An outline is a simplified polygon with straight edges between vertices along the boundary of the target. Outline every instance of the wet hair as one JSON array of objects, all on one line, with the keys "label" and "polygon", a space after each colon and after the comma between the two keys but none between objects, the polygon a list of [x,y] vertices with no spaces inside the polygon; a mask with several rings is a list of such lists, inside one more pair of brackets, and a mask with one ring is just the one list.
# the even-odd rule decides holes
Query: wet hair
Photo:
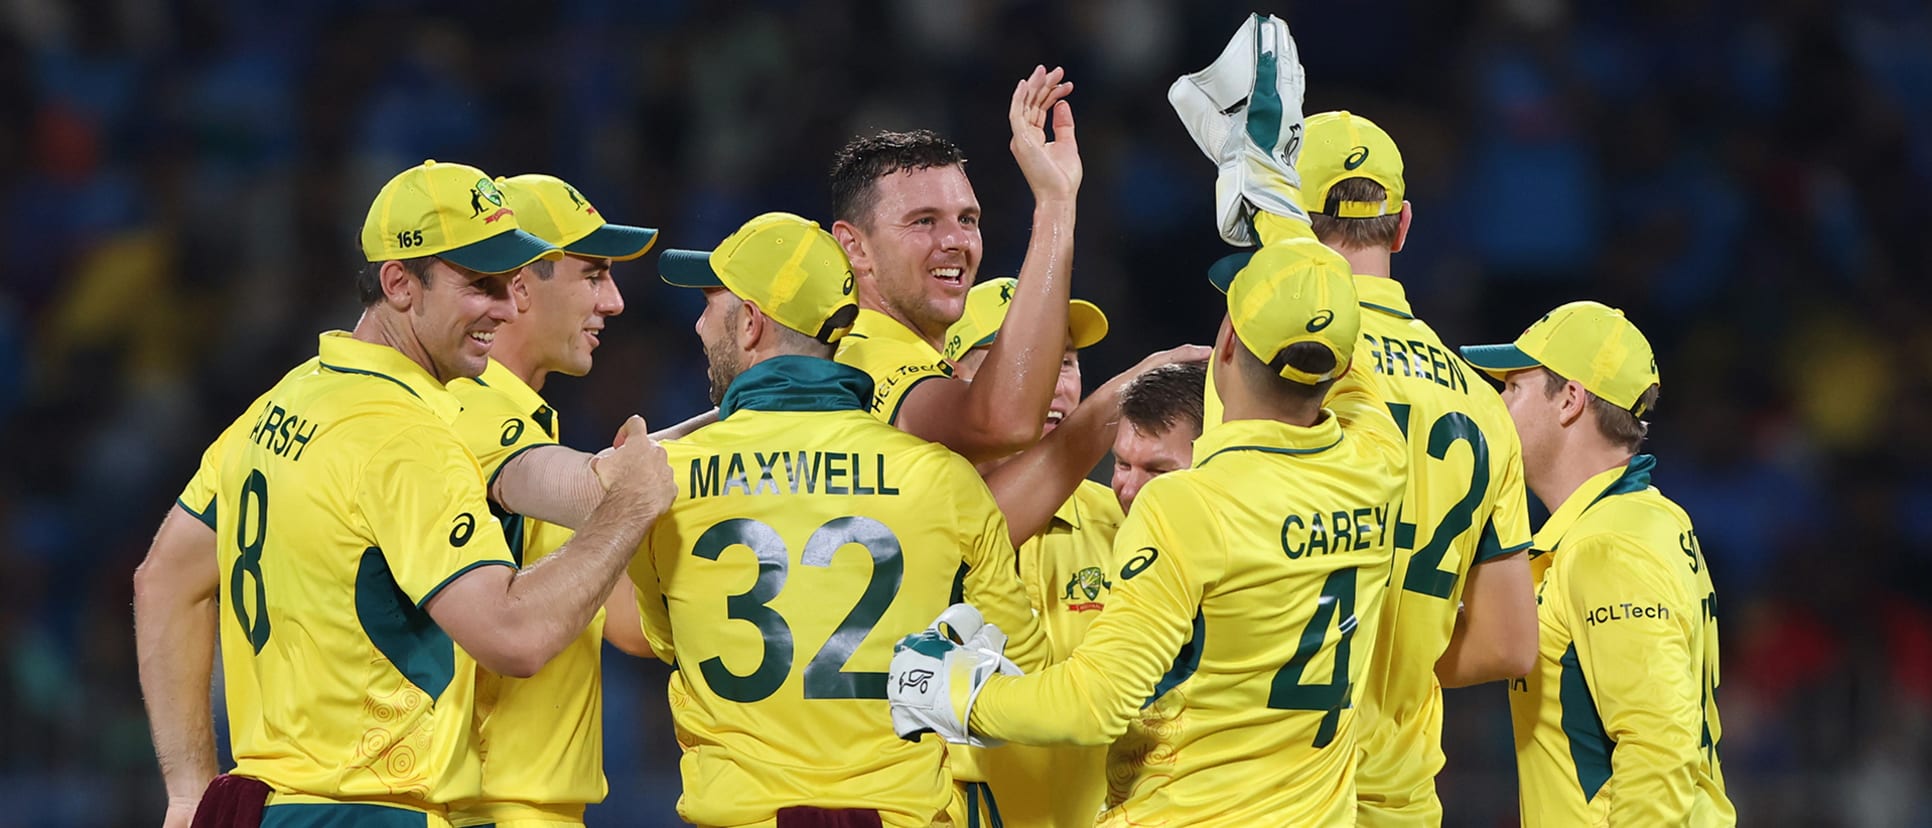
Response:
[{"label": "wet hair", "polygon": [[957,146],[928,129],[903,132],[886,131],[852,140],[837,154],[830,175],[833,218],[868,228],[877,200],[877,180],[898,173],[965,164],[967,159]]},{"label": "wet hair", "polygon": [[1121,394],[1120,407],[1122,417],[1143,434],[1152,435],[1164,434],[1175,428],[1185,428],[1196,438],[1203,430],[1203,411],[1206,380],[1206,363],[1197,361],[1165,365],[1143,373],[1128,384]]}]

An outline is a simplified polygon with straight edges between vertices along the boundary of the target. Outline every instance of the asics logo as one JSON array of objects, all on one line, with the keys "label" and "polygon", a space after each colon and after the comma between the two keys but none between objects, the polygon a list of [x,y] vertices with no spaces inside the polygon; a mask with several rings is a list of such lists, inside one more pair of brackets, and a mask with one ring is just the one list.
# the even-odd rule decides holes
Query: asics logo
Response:
[{"label": "asics logo", "polygon": [[1345,158],[1344,165],[1345,170],[1354,170],[1364,164],[1369,154],[1369,149],[1365,146],[1358,146]]},{"label": "asics logo", "polygon": [[1312,332],[1318,332],[1329,326],[1332,322],[1334,318],[1334,312],[1331,310],[1322,310],[1315,315],[1305,326],[1307,331]]}]

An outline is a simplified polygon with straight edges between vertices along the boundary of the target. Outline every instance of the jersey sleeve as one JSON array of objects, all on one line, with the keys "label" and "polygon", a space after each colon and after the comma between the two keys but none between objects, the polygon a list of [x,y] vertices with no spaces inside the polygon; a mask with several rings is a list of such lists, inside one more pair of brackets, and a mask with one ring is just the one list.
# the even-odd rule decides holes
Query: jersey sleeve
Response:
[{"label": "jersey sleeve", "polygon": [[670,515],[665,515],[647,535],[641,548],[634,554],[628,567],[628,574],[633,584],[633,590],[643,632],[655,656],[667,664],[675,664],[676,660],[669,611],[660,581],[655,549],[680,548],[675,539],[676,527]]},{"label": "jersey sleeve", "polygon": [[375,452],[357,485],[356,503],[388,565],[397,584],[419,608],[442,588],[471,569],[489,565],[515,566],[499,522],[491,517],[478,468],[472,458],[449,432],[421,425],[404,429]]},{"label": "jersey sleeve", "polygon": [[1531,542],[1527,511],[1527,493],[1524,475],[1520,441],[1512,428],[1496,438],[1503,450],[1498,465],[1499,475],[1496,479],[1492,511],[1484,523],[1473,562],[1479,564],[1528,549]]},{"label": "jersey sleeve", "polygon": [[217,517],[216,506],[218,492],[220,458],[229,433],[233,429],[232,425],[203,451],[197,470],[177,499],[177,503],[187,512],[212,530],[216,528]]},{"label": "jersey sleeve", "polygon": [[[1662,561],[1625,539],[1598,536],[1562,549],[1563,586],[1574,628],[1576,656],[1611,749],[1611,785],[1615,786],[1610,825],[1683,825],[1689,820],[1695,785],[1693,771],[1699,759],[1700,690],[1690,631],[1702,608],[1691,604]],[[1565,704],[1565,725],[1572,715]]]},{"label": "jersey sleeve", "polygon": [[1207,585],[1218,580],[1225,565],[1225,548],[1208,505],[1201,497],[1170,475],[1148,483],[1114,540],[1114,584],[1108,604],[1068,659],[1030,676],[990,678],[971,709],[969,728],[974,732],[1017,743],[1043,745],[1105,745],[1117,740],[1143,705],[1157,696],[1162,684],[1185,677],[1169,675],[1178,655],[1192,634]]},{"label": "jersey sleeve", "polygon": [[906,396],[915,386],[927,380],[950,378],[950,370],[943,361],[930,361],[893,341],[873,338],[856,339],[847,336],[837,353],[837,361],[865,372],[874,382],[873,394],[866,399],[866,410],[877,418],[889,424],[895,424]]},{"label": "jersey sleeve", "polygon": [[521,411],[508,396],[472,380],[454,382],[449,387],[463,403],[463,411],[452,425],[464,445],[475,457],[487,485],[493,485],[499,472],[512,458],[531,448],[558,443],[551,435],[550,424],[537,421],[538,411]]},{"label": "jersey sleeve", "polygon": [[960,595],[956,597],[978,609],[985,621],[994,624],[1009,637],[1005,655],[1023,670],[1031,672],[1046,666],[1052,654],[1045,628],[1029,600],[1019,573],[1016,548],[1011,543],[1007,523],[992,497],[970,465],[953,454],[949,472],[964,476],[965,490],[973,493],[959,499],[965,536],[960,542],[963,553]]}]

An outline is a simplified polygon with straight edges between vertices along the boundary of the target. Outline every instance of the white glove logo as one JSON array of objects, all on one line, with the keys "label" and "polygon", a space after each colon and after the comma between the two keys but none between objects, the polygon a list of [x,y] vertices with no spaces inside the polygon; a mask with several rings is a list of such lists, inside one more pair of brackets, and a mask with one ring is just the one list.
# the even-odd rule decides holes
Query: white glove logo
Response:
[{"label": "white glove logo", "polygon": [[931,670],[913,669],[897,677],[897,692],[904,693],[909,688],[916,688],[917,693],[923,696],[930,694],[929,683],[934,674]]}]

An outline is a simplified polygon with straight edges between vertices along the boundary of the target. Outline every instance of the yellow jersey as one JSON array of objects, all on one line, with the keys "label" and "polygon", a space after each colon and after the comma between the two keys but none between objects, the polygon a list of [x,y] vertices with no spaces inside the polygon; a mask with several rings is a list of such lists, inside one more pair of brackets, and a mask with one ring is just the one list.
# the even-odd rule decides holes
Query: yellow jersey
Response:
[{"label": "yellow jersey", "polygon": [[1209,426],[1196,442],[1194,468],[1166,474],[1146,484],[1116,538],[1112,593],[1107,607],[1068,660],[1030,676],[989,678],[970,712],[973,732],[1036,744],[1110,744],[1109,806],[1098,825],[1352,826],[1355,815],[1355,718],[1352,689],[1365,673],[1385,588],[1407,463],[1405,445],[1372,380],[1357,366],[1334,390],[1327,415],[1311,428],[1267,420],[1237,420]]},{"label": "yellow jersey", "polygon": [[685,821],[708,826],[771,825],[782,806],[876,809],[887,826],[928,826],[948,804],[952,790],[941,740],[900,740],[891,727],[884,685],[895,641],[926,626],[954,600],[969,600],[1011,637],[1007,653],[1025,669],[1037,669],[1047,659],[1047,638],[1026,602],[1004,519],[972,464],[941,446],[901,432],[864,412],[873,383],[859,370],[822,359],[783,355],[756,364],[732,382],[719,408],[719,422],[664,444],[680,489],[674,507],[654,525],[630,568],[646,636],[659,657],[675,665],[670,693],[685,788],[677,808]]},{"label": "yellow jersey", "polygon": [[289,373],[224,432],[204,465],[213,475],[198,475],[181,496],[216,533],[223,608],[219,631],[236,773],[261,779],[280,794],[400,806],[440,814],[446,803],[476,796],[481,775],[471,732],[475,666],[421,608],[445,585],[477,566],[513,566],[499,523],[490,519],[480,469],[451,428],[461,406],[442,384],[396,350],[333,332],[320,336],[319,357]]},{"label": "yellow jersey", "polygon": [[[608,790],[602,766],[601,643],[604,616],[601,610],[590,625],[535,675],[528,678],[503,677],[479,667],[476,712],[478,750],[482,760],[482,796],[477,800],[458,804],[450,816],[458,827],[526,819],[581,823],[586,804],[602,801]],[[522,451],[558,442],[557,412],[520,378],[493,359],[479,378],[454,380],[448,387],[465,408],[453,426],[476,457],[488,482],[493,483],[503,467]],[[501,522],[517,565],[529,566],[563,545],[573,535],[567,528],[508,513],[492,502],[492,512]]]},{"label": "yellow jersey", "polygon": [[1412,313],[1402,285],[1392,279],[1357,275],[1354,280],[1363,314],[1354,360],[1379,376],[1389,409],[1407,439],[1410,475],[1395,536],[1394,568],[1374,651],[1360,694],[1357,783],[1362,825],[1440,825],[1442,817],[1433,779],[1443,769],[1441,688],[1433,669],[1453,635],[1466,577],[1472,566],[1527,549],[1530,541],[1520,441],[1498,392]]},{"label": "yellow jersey", "polygon": [[[1103,609],[1113,585],[1113,542],[1124,517],[1110,487],[1084,479],[1071,497],[1056,512],[1045,530],[1018,547],[1019,577],[1048,637],[1051,664],[1066,659],[1085,637],[1086,630]],[[977,793],[964,788],[966,783],[981,782],[989,788],[1002,824],[1011,828],[1050,828],[1054,826],[1091,826],[1106,800],[1105,746],[1040,746],[1009,744],[991,750],[950,744],[955,778],[962,782],[951,808],[955,824],[972,828],[974,809],[966,806]],[[980,806],[990,814],[993,806]]]},{"label": "yellow jersey", "polygon": [[943,355],[906,326],[884,314],[870,309],[861,308],[853,327],[839,342],[835,358],[837,362],[859,369],[873,379],[874,388],[867,398],[865,410],[888,424],[895,424],[906,394],[919,383],[935,377],[947,378],[952,376],[952,368]]},{"label": "yellow jersey", "polygon": [[1654,457],[1638,454],[1627,464],[1594,475],[1569,496],[1535,535],[1531,564],[1536,585],[1540,632],[1537,665],[1527,677],[1510,683],[1510,697],[1524,826],[1529,827],[1586,825],[1735,826],[1736,812],[1725,794],[1718,747],[1723,733],[1715,701],[1720,681],[1716,602],[1709,570],[1686,512],[1651,486]]}]

